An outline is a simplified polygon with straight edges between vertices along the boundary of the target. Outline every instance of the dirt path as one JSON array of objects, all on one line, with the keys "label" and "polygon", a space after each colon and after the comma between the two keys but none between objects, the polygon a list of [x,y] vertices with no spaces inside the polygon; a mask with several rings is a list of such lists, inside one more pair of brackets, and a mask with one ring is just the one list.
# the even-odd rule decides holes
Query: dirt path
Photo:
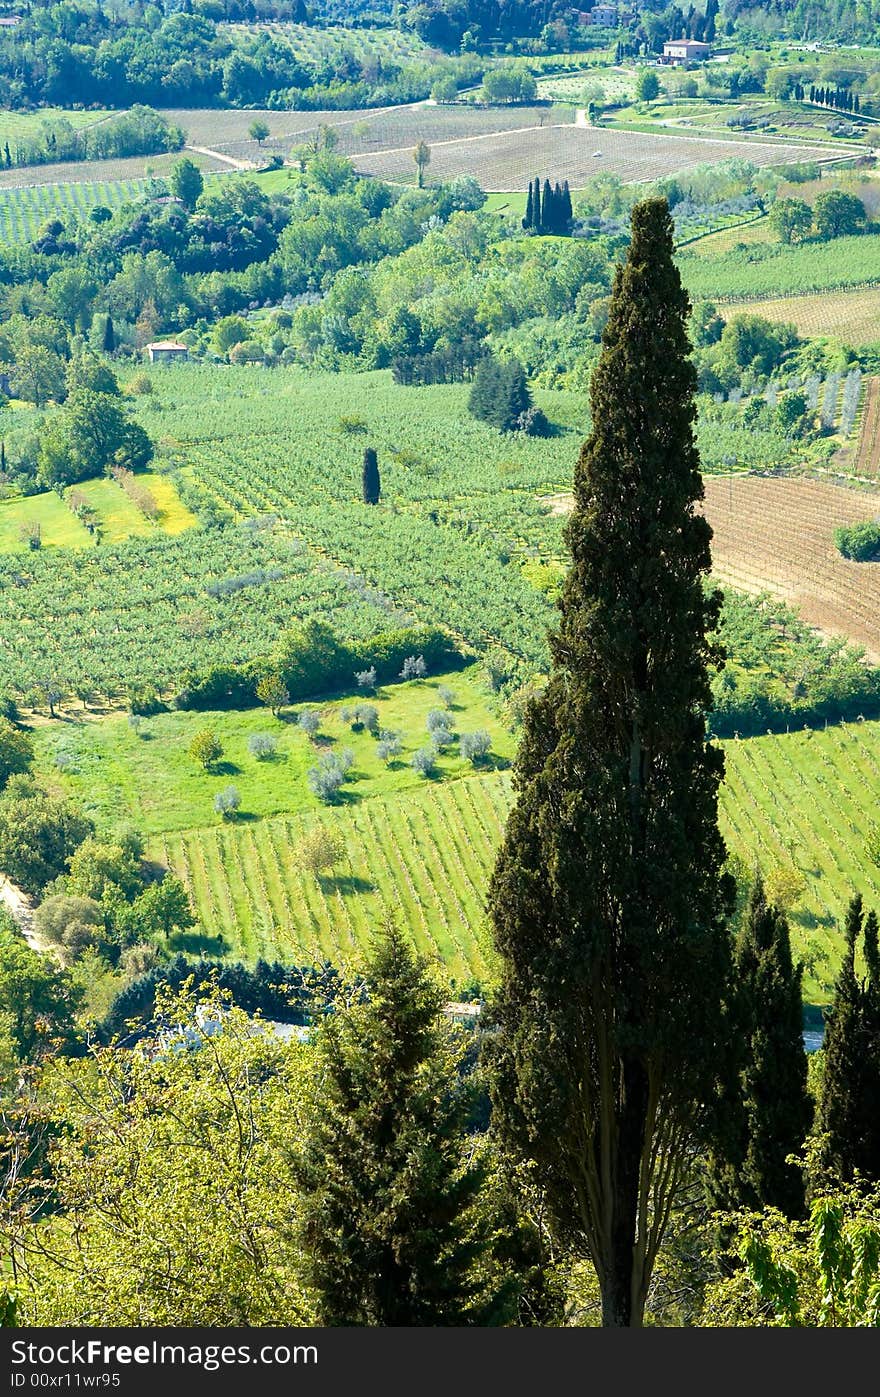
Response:
[{"label": "dirt path", "polygon": [[252,170],[256,168],[253,162],[232,157],[220,152],[219,150],[187,143],[184,149],[213,158],[229,165],[237,170]]},{"label": "dirt path", "polygon": [[24,938],[32,949],[42,954],[47,949],[34,930],[33,905],[29,897],[18,887],[0,873],[0,904],[6,908],[18,926]]}]

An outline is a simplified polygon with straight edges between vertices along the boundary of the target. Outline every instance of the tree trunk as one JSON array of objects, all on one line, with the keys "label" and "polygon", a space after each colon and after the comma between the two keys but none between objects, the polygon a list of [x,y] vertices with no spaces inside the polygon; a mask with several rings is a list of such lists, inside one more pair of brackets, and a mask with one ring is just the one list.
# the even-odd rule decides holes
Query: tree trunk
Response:
[{"label": "tree trunk", "polygon": [[608,1253],[604,1276],[600,1278],[603,1327],[641,1327],[643,1319],[642,1278],[636,1240],[639,1223],[639,1191],[647,1101],[647,1078],[642,1064],[631,1061],[622,1065],[621,1099],[617,1124],[619,1148],[617,1152]]}]

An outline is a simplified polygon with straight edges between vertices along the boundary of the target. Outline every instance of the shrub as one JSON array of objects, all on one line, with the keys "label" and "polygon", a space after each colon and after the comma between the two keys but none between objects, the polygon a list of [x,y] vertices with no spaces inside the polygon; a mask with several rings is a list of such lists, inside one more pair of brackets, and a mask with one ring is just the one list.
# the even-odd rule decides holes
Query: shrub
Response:
[{"label": "shrub", "polygon": [[377,681],[377,671],[375,666],[372,666],[362,671],[356,673],[355,676],[358,687],[370,691],[375,689]]},{"label": "shrub", "polygon": [[299,849],[299,860],[301,867],[317,876],[326,870],[332,868],[342,858],[344,851],[343,841],[337,833],[322,826],[317,826],[303,837]]},{"label": "shrub", "polygon": [[872,522],[836,528],[834,536],[835,544],[842,556],[851,560],[861,562],[880,561],[880,523]]},{"label": "shrub", "polygon": [[214,795],[214,810],[225,819],[234,817],[241,804],[241,798],[237,789],[233,784]]},{"label": "shrub", "polygon": [[367,426],[366,420],[356,414],[342,415],[338,420],[337,425],[339,431],[343,434],[356,434],[366,432]]},{"label": "shrub", "polygon": [[379,757],[383,762],[388,763],[401,755],[402,749],[402,743],[398,734],[388,730],[383,730],[379,735],[379,739],[376,750]]},{"label": "shrub", "polygon": [[475,765],[489,754],[491,747],[491,737],[487,731],[481,729],[470,733],[461,733],[459,746],[461,755]]},{"label": "shrub", "polygon": [[414,752],[410,764],[419,774],[426,778],[432,775],[436,768],[437,753],[435,747],[426,747]]},{"label": "shrub", "polygon": [[307,782],[310,790],[322,801],[329,802],[333,800],[345,781],[345,772],[338,758],[332,752],[324,754],[317,765],[307,771]]},{"label": "shrub", "polygon": [[223,752],[222,746],[214,730],[205,728],[196,733],[189,745],[188,751],[190,756],[199,763],[207,770],[219,760]]},{"label": "shrub", "polygon": [[437,690],[438,699],[443,703],[446,709],[451,709],[454,703],[455,697],[455,692],[448,686],[444,685],[440,685]]},{"label": "shrub", "polygon": [[312,739],[317,732],[320,726],[320,715],[313,710],[305,710],[299,715],[298,722],[298,726]]},{"label": "shrub", "polygon": [[378,710],[374,705],[363,704],[357,706],[354,711],[354,718],[355,724],[373,734],[377,734],[379,718]]},{"label": "shrub", "polygon": [[247,744],[249,753],[260,761],[273,757],[277,750],[277,739],[271,734],[254,733],[249,736]]},{"label": "shrub", "polygon": [[427,668],[423,655],[411,655],[405,657],[400,674],[400,678],[404,680],[409,680],[426,677],[427,672]]}]

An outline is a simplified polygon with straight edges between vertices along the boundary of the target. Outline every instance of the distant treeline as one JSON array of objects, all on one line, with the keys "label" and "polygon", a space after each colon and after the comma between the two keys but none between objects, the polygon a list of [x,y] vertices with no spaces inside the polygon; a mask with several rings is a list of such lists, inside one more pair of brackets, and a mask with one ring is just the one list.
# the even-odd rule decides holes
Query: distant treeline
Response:
[{"label": "distant treeline", "polygon": [[266,675],[278,675],[293,703],[342,689],[351,688],[355,673],[374,667],[378,684],[396,680],[408,655],[422,655],[429,672],[439,672],[462,666],[466,661],[450,634],[436,627],[420,626],[382,632],[366,640],[341,642],[326,623],[314,620],[285,633],[274,652],[239,666],[215,666],[207,670],[185,672],[173,703],[179,709],[249,708],[259,702],[255,688]]},{"label": "distant treeline", "polygon": [[178,992],[186,981],[190,980],[196,991],[214,980],[221,995],[228,994],[235,1005],[250,1014],[284,1023],[304,1025],[333,1002],[339,988],[339,974],[329,963],[300,967],[259,960],[252,970],[241,964],[203,958],[195,961],[179,955],[167,963],[159,966],[130,983],[117,996],[99,1028],[99,1036],[104,1043],[121,1036],[127,1041],[155,1031],[156,996],[160,988]]},{"label": "distant treeline", "polygon": [[405,386],[417,386],[471,381],[478,365],[487,352],[484,342],[473,337],[467,337],[447,348],[421,354],[397,355],[391,365],[394,381]]},{"label": "distant treeline", "polygon": [[179,127],[169,123],[163,115],[147,106],[135,105],[131,110],[78,130],[65,118],[54,117],[43,120],[33,135],[18,136],[13,147],[5,140],[0,156],[5,167],[99,159],[115,159],[133,156],[157,154],[182,149],[186,133]]}]

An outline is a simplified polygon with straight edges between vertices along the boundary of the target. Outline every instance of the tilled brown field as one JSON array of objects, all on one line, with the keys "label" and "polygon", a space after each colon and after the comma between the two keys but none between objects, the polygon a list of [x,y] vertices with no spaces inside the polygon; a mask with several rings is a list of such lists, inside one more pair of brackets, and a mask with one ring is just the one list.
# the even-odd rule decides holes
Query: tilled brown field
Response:
[{"label": "tilled brown field", "polygon": [[[434,182],[472,174],[486,190],[499,192],[523,189],[536,171],[549,171],[553,179],[567,179],[573,188],[581,188],[590,177],[607,170],[628,183],[652,180],[702,164],[739,158],[762,166],[800,160],[827,160],[841,153],[830,148],[782,143],[719,140],[678,135],[650,134],[566,125],[530,127],[524,111],[520,129],[437,141],[431,149],[430,177]],[[401,143],[400,148],[353,155],[357,170],[393,181],[412,181],[413,174],[412,145]]]},{"label": "tilled brown field", "polygon": [[804,620],[827,634],[845,637],[864,647],[871,660],[880,663],[880,564],[857,563],[844,559],[834,547],[834,528],[880,516],[880,496],[821,481],[743,476],[706,479],[706,511],[713,530],[713,572],[722,581],[749,593],[768,591],[798,608]]},{"label": "tilled brown field", "polygon": [[[374,152],[404,148],[409,156],[408,178],[413,176],[411,149],[420,140],[432,143],[510,131],[515,129],[565,124],[566,118],[561,109],[544,106],[509,107],[447,106],[421,102],[401,107],[337,111],[258,111],[250,110],[206,111],[194,109],[177,109],[164,114],[187,132],[187,141],[238,158],[258,160],[271,152],[286,154],[309,138],[321,124],[329,126],[336,133],[339,153],[360,159]],[[248,129],[257,116],[271,129],[261,149],[248,135]],[[571,109],[567,118],[573,121],[575,113]]]}]

